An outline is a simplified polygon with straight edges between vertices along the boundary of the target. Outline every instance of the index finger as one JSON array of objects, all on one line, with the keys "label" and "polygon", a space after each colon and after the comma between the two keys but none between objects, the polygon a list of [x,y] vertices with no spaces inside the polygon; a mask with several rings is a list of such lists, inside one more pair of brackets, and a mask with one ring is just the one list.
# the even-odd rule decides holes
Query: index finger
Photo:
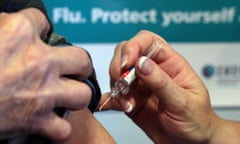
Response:
[{"label": "index finger", "polygon": [[55,48],[54,48],[53,52],[54,58],[58,64],[59,65],[59,69],[60,75],[77,75],[82,79],[86,78],[92,73],[93,69],[92,63],[88,54],[84,49],[70,46],[65,46],[67,47]]},{"label": "index finger", "polygon": [[[149,52],[151,48],[152,45],[156,39],[158,40],[161,46],[161,49],[164,49],[168,48],[170,47],[166,41],[158,35],[152,32],[143,30],[144,31],[141,31],[131,39],[128,42],[122,50],[122,57],[128,57],[128,62],[126,66],[126,67],[130,67],[135,64],[139,57],[146,55],[146,52]],[[163,59],[165,59],[167,55],[164,55],[165,56],[160,58]],[[155,58],[157,61],[156,57]],[[159,51],[158,53],[160,53]]]}]

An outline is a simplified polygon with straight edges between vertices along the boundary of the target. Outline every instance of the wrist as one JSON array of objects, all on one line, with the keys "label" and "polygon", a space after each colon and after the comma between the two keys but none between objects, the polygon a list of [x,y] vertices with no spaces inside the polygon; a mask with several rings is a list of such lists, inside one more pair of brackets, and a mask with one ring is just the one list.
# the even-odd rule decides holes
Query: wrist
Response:
[{"label": "wrist", "polygon": [[218,126],[214,132],[211,138],[210,139],[208,144],[226,144],[224,143],[231,144],[238,144],[240,140],[240,123],[238,122],[231,121],[227,120],[220,119]]}]

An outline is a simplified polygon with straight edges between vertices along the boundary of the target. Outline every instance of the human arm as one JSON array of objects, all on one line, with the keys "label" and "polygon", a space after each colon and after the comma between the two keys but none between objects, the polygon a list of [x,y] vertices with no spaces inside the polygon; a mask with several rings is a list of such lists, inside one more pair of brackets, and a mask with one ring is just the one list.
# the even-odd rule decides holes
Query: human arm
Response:
[{"label": "human arm", "polygon": [[[118,79],[121,73],[120,67],[121,63],[127,63],[122,69],[123,71],[135,64],[136,74],[138,78],[136,82],[132,84],[131,90],[128,95],[125,96],[121,95],[109,102],[104,108],[106,109],[113,108],[122,109],[126,112],[130,104],[133,108],[132,111],[126,114],[156,143],[162,144],[171,143],[181,143],[185,144],[202,143],[208,144],[223,143],[239,143],[239,136],[240,126],[239,122],[233,122],[222,119],[215,114],[211,106],[208,91],[201,80],[191,67],[189,63],[168,44],[164,39],[157,35],[148,31],[141,31],[134,37],[128,41],[121,44],[116,48],[115,53],[110,66],[110,74],[112,83]],[[154,39],[158,40],[162,46],[157,55],[150,59],[140,58],[147,49],[149,49]]]},{"label": "human arm", "polygon": [[70,136],[66,141],[61,143],[62,144],[74,144],[78,143],[89,144],[115,144],[115,142],[112,137],[107,131],[89,110],[90,109],[84,108],[84,109],[77,111],[71,111],[67,119],[71,124],[74,128],[71,135]]}]

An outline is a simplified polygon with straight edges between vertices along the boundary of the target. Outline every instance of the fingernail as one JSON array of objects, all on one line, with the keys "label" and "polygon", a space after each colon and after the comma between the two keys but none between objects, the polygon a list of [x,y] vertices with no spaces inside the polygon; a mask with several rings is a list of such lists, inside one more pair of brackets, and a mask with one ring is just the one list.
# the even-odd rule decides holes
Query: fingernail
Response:
[{"label": "fingernail", "polygon": [[147,75],[151,73],[153,68],[152,64],[146,56],[142,56],[139,61],[138,66],[140,70],[143,74]]},{"label": "fingernail", "polygon": [[128,107],[125,112],[128,113],[132,112],[133,108],[133,105],[129,102],[127,102]]},{"label": "fingernail", "polygon": [[122,59],[121,60],[121,66],[120,67],[122,68],[127,64],[128,60],[128,56],[127,55],[123,55]]},{"label": "fingernail", "polygon": [[123,99],[120,99],[120,104],[123,110],[127,113],[129,113],[133,111],[133,104],[127,100]]}]

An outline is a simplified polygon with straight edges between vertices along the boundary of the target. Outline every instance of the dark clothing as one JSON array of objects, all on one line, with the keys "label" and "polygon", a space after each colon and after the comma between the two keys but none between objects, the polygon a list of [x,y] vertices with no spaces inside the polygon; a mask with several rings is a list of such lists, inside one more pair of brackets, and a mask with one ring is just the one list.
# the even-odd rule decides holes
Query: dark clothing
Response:
[{"label": "dark clothing", "polygon": [[32,8],[30,7],[37,8],[43,12],[48,20],[51,28],[50,29],[49,34],[48,32],[48,37],[46,41],[48,40],[50,34],[52,33],[53,29],[52,23],[51,23],[46,11],[46,10],[42,1],[40,0],[0,0],[0,12],[6,12],[10,13],[12,12],[16,12],[23,9],[28,8]]},{"label": "dark clothing", "polygon": [[[58,46],[67,45],[72,45],[68,42],[67,42],[65,38],[57,35],[53,33],[53,28],[51,23],[47,15],[47,13],[43,3],[41,0],[0,0],[0,12],[9,12],[7,13],[15,12],[19,11],[19,10],[32,7],[37,8],[43,12],[46,16],[51,26],[51,30],[49,32],[49,36],[47,40],[45,41],[50,45]],[[101,93],[96,77],[95,71],[93,71],[93,72],[87,79],[82,82],[84,82],[87,84],[88,84],[92,91],[92,98],[90,103],[88,107],[93,112],[95,111],[97,106],[99,102],[101,97]],[[44,140],[44,138],[34,135],[29,138],[28,142],[25,143],[30,144],[36,143],[36,138],[38,142],[37,143],[41,144],[45,144],[52,143],[48,140]],[[63,108],[57,108],[54,110],[58,115],[62,115],[65,111],[65,109]],[[78,77],[74,75],[69,75],[71,76],[65,76],[71,78],[78,80]],[[5,140],[1,141],[0,139],[0,143],[3,144],[7,143],[7,139],[5,142]]]},{"label": "dark clothing", "polygon": [[27,8],[32,7],[40,9],[40,10],[46,14],[46,11],[44,6],[41,0],[0,0],[0,11],[3,12],[15,12],[20,10],[24,8]]}]

